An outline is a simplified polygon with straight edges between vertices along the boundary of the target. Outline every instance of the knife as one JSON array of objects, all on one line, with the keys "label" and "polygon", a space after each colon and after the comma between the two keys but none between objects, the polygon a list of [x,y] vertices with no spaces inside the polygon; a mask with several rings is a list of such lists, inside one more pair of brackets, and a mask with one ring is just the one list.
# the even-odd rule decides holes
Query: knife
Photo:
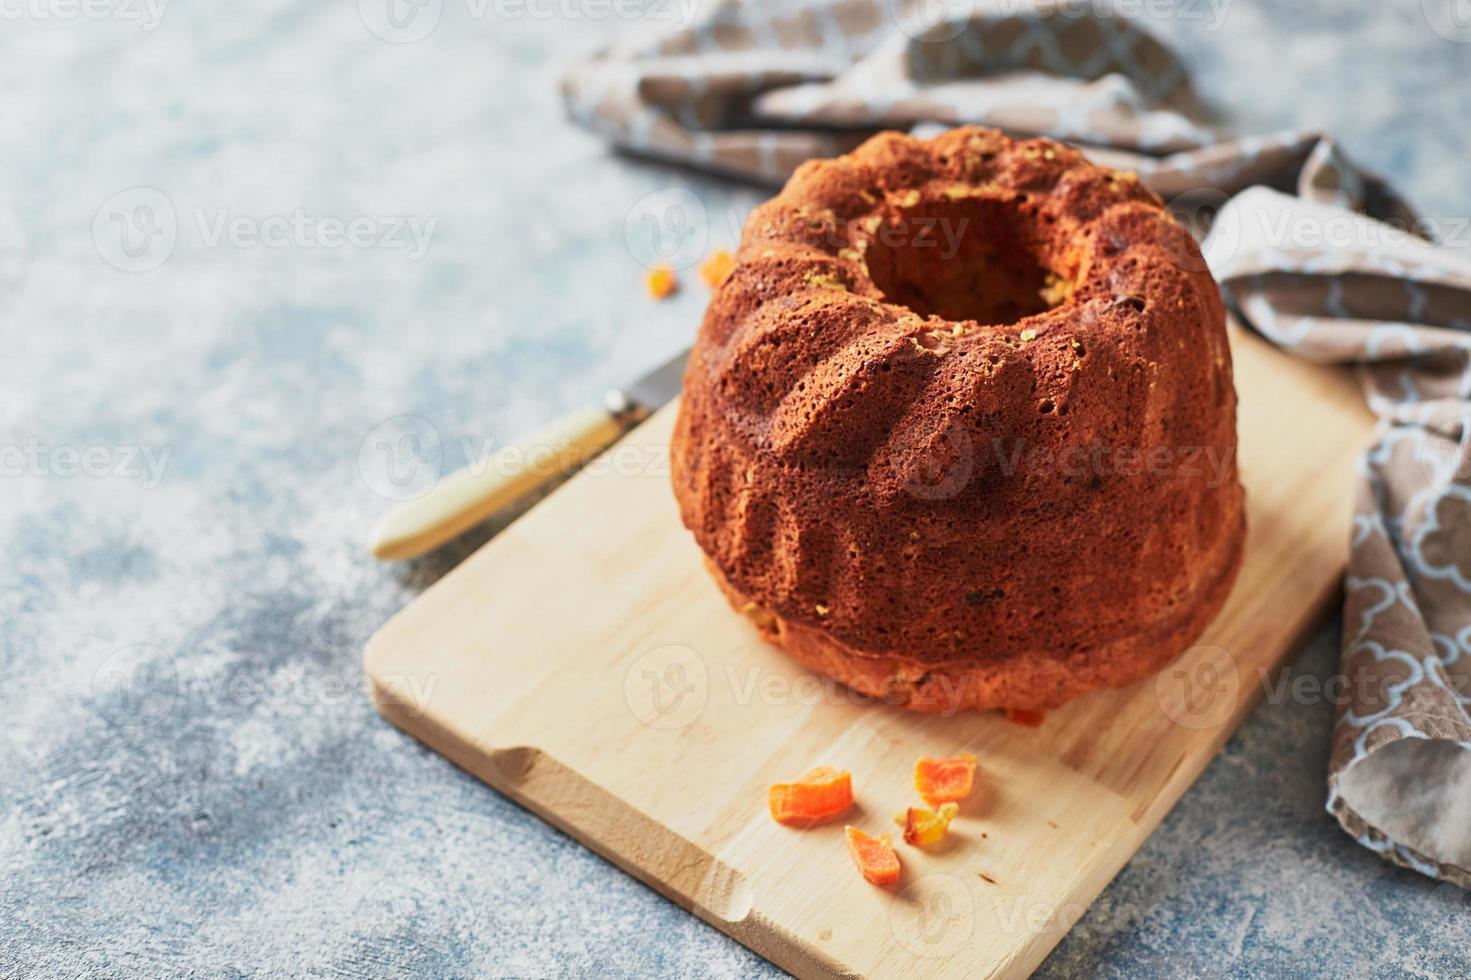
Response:
[{"label": "knife", "polygon": [[[463,468],[437,481],[426,494],[398,504],[379,519],[369,536],[372,555],[385,561],[412,558],[448,542],[496,512],[577,469],[617,441],[625,433],[679,394],[689,352],[687,348],[625,387],[608,391],[603,404],[575,411],[516,443],[520,453],[503,453],[505,457],[520,461],[513,467],[483,465]],[[549,458],[557,465],[547,466],[527,465]]]}]

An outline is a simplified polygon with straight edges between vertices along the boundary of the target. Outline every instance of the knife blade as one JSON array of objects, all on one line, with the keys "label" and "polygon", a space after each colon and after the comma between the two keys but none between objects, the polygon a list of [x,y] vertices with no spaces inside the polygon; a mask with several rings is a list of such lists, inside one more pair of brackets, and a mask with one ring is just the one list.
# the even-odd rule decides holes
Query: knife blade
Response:
[{"label": "knife blade", "polygon": [[399,560],[419,556],[455,538],[497,512],[581,467],[679,394],[689,353],[687,348],[626,385],[608,391],[601,405],[577,410],[513,444],[520,452],[498,453],[506,462],[495,467],[481,464],[465,467],[440,479],[423,495],[396,505],[375,522],[368,542],[373,556],[382,560]]}]

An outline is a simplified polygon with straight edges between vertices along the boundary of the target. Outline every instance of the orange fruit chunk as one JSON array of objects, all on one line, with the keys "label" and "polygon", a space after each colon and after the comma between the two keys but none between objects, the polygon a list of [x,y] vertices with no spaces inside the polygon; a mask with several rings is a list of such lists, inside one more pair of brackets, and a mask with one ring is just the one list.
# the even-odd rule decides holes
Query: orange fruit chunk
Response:
[{"label": "orange fruit chunk", "polygon": [[677,287],[677,281],[673,269],[667,265],[661,264],[650,269],[646,278],[646,288],[648,293],[652,298],[662,300],[674,292]]},{"label": "orange fruit chunk", "polygon": [[942,804],[934,811],[912,806],[895,819],[904,827],[903,837],[906,842],[914,846],[927,846],[938,842],[946,835],[950,822],[958,812],[958,804],[952,802]]},{"label": "orange fruit chunk", "polygon": [[886,835],[874,838],[848,824],[845,829],[850,856],[863,877],[872,884],[887,885],[897,881],[900,873],[899,859],[891,844],[890,837]]},{"label": "orange fruit chunk", "polygon": [[713,289],[721,285],[734,268],[735,261],[731,253],[724,249],[717,249],[700,267],[700,273],[706,284]]},{"label": "orange fruit chunk", "polygon": [[921,797],[932,807],[949,802],[957,802],[968,796],[972,790],[976,765],[974,756],[967,752],[959,756],[935,759],[922,756],[915,765],[915,786]]},{"label": "orange fruit chunk", "polygon": [[809,827],[844,813],[853,803],[850,772],[820,765],[793,782],[775,784],[769,787],[768,796],[769,808],[774,821],[788,826]]}]

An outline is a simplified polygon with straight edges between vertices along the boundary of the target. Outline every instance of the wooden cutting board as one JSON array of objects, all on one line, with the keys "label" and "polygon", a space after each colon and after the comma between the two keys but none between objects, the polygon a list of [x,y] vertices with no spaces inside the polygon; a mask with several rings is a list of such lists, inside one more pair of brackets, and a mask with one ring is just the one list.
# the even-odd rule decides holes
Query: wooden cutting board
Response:
[{"label": "wooden cutting board", "polygon": [[[379,708],[389,720],[643,881],[797,976],[966,977],[1026,975],[1044,958],[1202,770],[1262,692],[1265,676],[1336,598],[1349,537],[1353,460],[1372,427],[1348,373],[1304,365],[1233,326],[1240,409],[1240,454],[1251,525],[1245,563],[1227,607],[1204,638],[1153,680],[1078,700],[1030,730],[991,712],[943,719],[860,703],[798,669],[727,606],[703,568],[701,554],[680,524],[669,484],[667,446],[675,409],[659,412],[598,462],[527,513],[382,627],[367,646],[366,667]],[[847,820],[873,833],[897,832],[891,816],[913,801],[914,758],[962,751],[980,758],[980,791],[963,806],[947,847],[923,852],[899,843],[904,876],[888,891],[862,882],[846,853],[841,822],[803,832],[779,826],[766,814],[766,787],[823,763],[852,770],[857,805]]]}]

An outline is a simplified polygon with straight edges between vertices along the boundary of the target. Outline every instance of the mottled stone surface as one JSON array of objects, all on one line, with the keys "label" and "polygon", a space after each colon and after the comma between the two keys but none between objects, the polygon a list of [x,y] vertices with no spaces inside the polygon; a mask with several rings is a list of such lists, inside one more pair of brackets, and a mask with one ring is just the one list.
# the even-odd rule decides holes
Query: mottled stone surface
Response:
[{"label": "mottled stone surface", "polygon": [[[698,282],[661,306],[643,299],[638,260],[645,193],[686,186],[697,194],[710,244],[729,244],[760,191],[615,156],[563,121],[554,86],[559,61],[637,23],[445,0],[438,28],[415,44],[386,44],[350,4],[276,0],[230,5],[174,0],[151,31],[143,1],[100,18],[39,0],[7,6],[0,44],[0,326],[6,345],[0,364],[0,717],[0,975],[67,975],[761,975],[775,970],[381,722],[360,686],[360,650],[373,629],[467,551],[465,546],[402,568],[367,561],[362,537],[389,494],[575,405],[687,342],[703,302]],[[1331,706],[1290,700],[1262,707],[1048,961],[1046,976],[1464,974],[1471,919],[1458,894],[1383,863],[1344,837],[1322,811]],[[1456,218],[1471,208],[1463,169],[1471,154],[1471,48],[1432,33],[1416,4],[1345,3],[1315,14],[1296,3],[1236,1],[1217,32],[1199,22],[1160,22],[1197,64],[1202,86],[1243,130],[1315,125],[1338,134],[1356,158],[1391,175],[1426,212]],[[426,461],[414,472],[386,470],[381,451],[407,414]],[[1336,639],[1325,630],[1295,668],[1319,678],[1332,671]],[[357,219],[358,244],[331,247],[332,221]]]}]

